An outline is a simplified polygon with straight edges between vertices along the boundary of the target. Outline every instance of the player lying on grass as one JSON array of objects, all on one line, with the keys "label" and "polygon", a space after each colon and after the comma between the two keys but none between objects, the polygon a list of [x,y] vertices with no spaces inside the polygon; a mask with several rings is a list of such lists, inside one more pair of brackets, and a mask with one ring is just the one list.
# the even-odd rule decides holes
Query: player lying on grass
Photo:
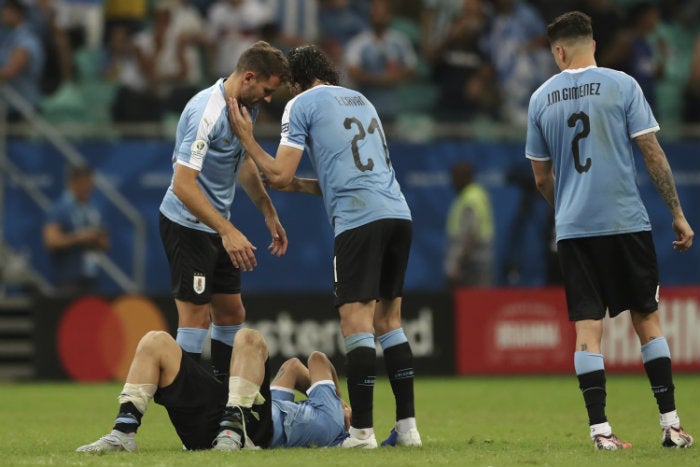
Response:
[{"label": "player lying on grass", "polygon": [[[119,397],[119,411],[112,431],[94,442],[77,448],[77,452],[137,451],[135,435],[151,398],[165,407],[172,423],[185,448],[189,450],[211,449],[226,451],[257,448],[331,446],[339,444],[346,437],[351,409],[341,400],[336,370],[323,352],[313,352],[308,359],[308,367],[296,358],[285,361],[270,386],[268,350],[262,334],[252,329],[241,329],[235,339],[228,386],[221,382],[183,351],[171,335],[162,331],[151,331],[142,338],[138,346],[123,389]],[[294,403],[294,390],[306,393],[309,399]]]}]

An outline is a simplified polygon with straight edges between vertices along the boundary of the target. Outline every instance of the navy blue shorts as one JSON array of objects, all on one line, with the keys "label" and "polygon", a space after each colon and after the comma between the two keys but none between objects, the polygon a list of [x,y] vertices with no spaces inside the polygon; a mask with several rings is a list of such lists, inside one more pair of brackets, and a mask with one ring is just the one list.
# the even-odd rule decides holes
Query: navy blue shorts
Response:
[{"label": "navy blue shorts", "polygon": [[238,294],[241,290],[240,270],[234,267],[228,254],[223,247],[221,239],[219,235],[185,227],[172,221],[160,213],[159,223],[161,239],[169,262],[171,275],[171,292],[173,297],[179,300],[200,305],[210,303],[212,294]]},{"label": "navy blue shorts", "polygon": [[626,310],[650,314],[658,309],[658,290],[659,280],[657,260],[651,231],[644,231],[634,233],[562,240],[558,242],[558,255],[564,279],[569,317],[571,321],[590,319],[598,320],[604,318],[607,310],[611,318]]},{"label": "navy blue shorts", "polygon": [[335,238],[334,249],[334,303],[336,307],[346,303],[383,299],[391,299],[402,296],[405,276],[412,238],[412,221],[398,219],[382,219],[342,233]]},{"label": "navy blue shorts", "polygon": [[[173,382],[168,386],[157,390],[154,396],[154,402],[164,406],[175,429],[185,448],[189,450],[211,449],[213,441],[219,432],[219,426],[228,398],[228,382],[222,383],[210,371],[183,351],[179,371]],[[259,418],[246,426],[248,435],[257,447],[267,448],[272,440],[272,413],[271,404],[269,358],[265,364],[265,377],[259,392],[266,399],[264,404],[253,406]]]}]

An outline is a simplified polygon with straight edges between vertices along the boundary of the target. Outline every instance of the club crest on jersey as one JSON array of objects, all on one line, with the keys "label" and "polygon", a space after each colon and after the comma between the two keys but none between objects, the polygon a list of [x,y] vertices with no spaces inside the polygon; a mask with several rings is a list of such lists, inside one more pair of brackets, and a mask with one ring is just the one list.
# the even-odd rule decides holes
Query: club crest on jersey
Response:
[{"label": "club crest on jersey", "polygon": [[202,294],[204,292],[206,285],[206,279],[204,275],[203,274],[195,273],[193,277],[193,288],[194,292],[198,294]]}]

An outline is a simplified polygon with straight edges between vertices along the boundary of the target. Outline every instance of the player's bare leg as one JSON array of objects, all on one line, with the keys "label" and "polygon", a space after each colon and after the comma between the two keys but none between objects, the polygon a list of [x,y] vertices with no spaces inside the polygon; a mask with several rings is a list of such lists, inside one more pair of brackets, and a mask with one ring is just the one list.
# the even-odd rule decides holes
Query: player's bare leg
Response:
[{"label": "player's bare leg", "polygon": [[241,329],[236,336],[230,368],[229,387],[229,396],[220,425],[220,431],[213,444],[213,450],[232,451],[244,448],[249,449],[255,449],[256,447],[248,434],[247,426],[251,423],[253,415],[253,405],[262,403],[260,391],[265,375],[268,352],[264,339],[258,331],[251,329]]},{"label": "player's bare leg", "polygon": [[139,342],[124,386],[119,396],[120,407],[112,431],[91,444],[78,447],[77,452],[98,453],[108,451],[137,451],[135,435],[141,423],[141,419],[158,387],[165,387],[172,383],[179,372],[182,352],[178,344],[166,331],[150,331]]}]

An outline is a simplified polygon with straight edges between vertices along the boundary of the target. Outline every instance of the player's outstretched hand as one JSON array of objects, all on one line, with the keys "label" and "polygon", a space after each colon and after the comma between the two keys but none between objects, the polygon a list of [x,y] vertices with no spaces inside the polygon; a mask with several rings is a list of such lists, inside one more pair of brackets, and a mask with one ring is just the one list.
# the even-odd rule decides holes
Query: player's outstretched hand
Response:
[{"label": "player's outstretched hand", "polygon": [[672,226],[676,234],[677,240],[673,242],[673,248],[680,251],[686,251],[691,247],[694,236],[694,232],[684,217],[674,219]]},{"label": "player's outstretched hand", "polygon": [[272,241],[268,248],[268,249],[272,255],[279,257],[285,254],[287,249],[288,243],[286,232],[277,216],[265,219],[266,225],[272,236]]},{"label": "player's outstretched hand", "polygon": [[252,271],[257,264],[254,252],[256,249],[239,230],[234,227],[225,234],[221,236],[223,246],[227,252],[234,266],[242,271]]}]

